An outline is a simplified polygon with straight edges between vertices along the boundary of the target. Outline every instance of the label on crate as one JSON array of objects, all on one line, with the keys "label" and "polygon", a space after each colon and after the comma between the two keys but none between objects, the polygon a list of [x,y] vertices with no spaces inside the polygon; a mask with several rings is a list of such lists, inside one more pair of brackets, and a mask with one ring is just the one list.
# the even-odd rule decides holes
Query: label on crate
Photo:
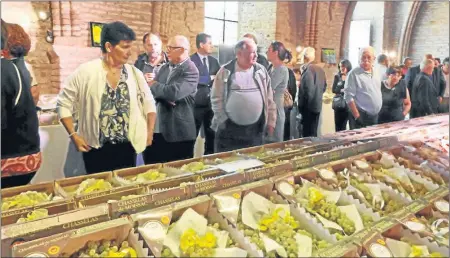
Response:
[{"label": "label on crate", "polygon": [[319,175],[322,179],[327,180],[337,180],[336,174],[334,172],[327,169],[319,169]]},{"label": "label on crate", "polygon": [[125,200],[109,202],[113,215],[113,218],[117,218],[121,216],[123,214],[131,214],[140,211],[139,207],[140,208],[145,207],[150,207],[152,203],[152,195],[148,194],[150,195],[146,195],[133,198]]},{"label": "label on crate", "polygon": [[240,185],[246,182],[246,175],[243,173],[235,173],[237,174],[232,174],[224,176],[220,179],[220,185],[222,189],[225,189]]},{"label": "label on crate", "polygon": [[282,181],[277,183],[277,190],[282,194],[286,196],[293,196],[295,192],[295,190],[294,186],[287,181],[283,181],[285,180]]},{"label": "label on crate", "polygon": [[219,178],[213,178],[211,179],[207,179],[203,181],[194,183],[192,186],[192,192],[194,195],[195,196],[199,194],[207,194],[215,191],[220,189]]},{"label": "label on crate", "polygon": [[394,226],[398,224],[398,223],[399,222],[392,218],[385,218],[380,220],[373,225],[373,227],[381,233],[382,233],[388,230]]},{"label": "label on crate", "polygon": [[329,153],[329,159],[332,161],[338,160],[344,158],[344,150],[336,150]]},{"label": "label on crate", "polygon": [[389,216],[394,217],[392,218],[402,219],[407,216],[408,216],[410,211],[406,209],[401,209],[397,211],[390,214]]},{"label": "label on crate", "polygon": [[425,202],[420,200],[417,200],[409,204],[406,208],[406,209],[412,213],[416,213],[422,210],[427,207],[428,203]]},{"label": "label on crate", "polygon": [[[320,252],[319,256],[322,257],[358,257],[352,255],[356,255],[356,246],[355,246],[350,241],[350,243],[335,245],[330,248],[324,250]],[[355,254],[352,253],[355,252]]]},{"label": "label on crate", "polygon": [[147,234],[147,237],[150,239],[155,241],[163,239],[161,240],[163,240],[166,235],[166,231],[165,228],[161,222],[156,220],[152,220],[147,222],[141,226],[150,232],[151,232],[151,234]]},{"label": "label on crate", "polygon": [[373,234],[375,230],[372,228],[366,228],[364,229],[359,231],[355,233],[351,236],[352,241],[356,244],[360,245],[364,239],[365,239]]},{"label": "label on crate", "polygon": [[391,252],[390,251],[386,246],[387,245],[383,245],[377,242],[378,243],[373,243],[369,246],[368,250],[372,255],[370,256],[375,257],[393,257]]},{"label": "label on crate", "polygon": [[293,163],[294,169],[298,169],[307,168],[312,166],[312,162],[311,157],[304,157],[299,159],[293,160]]},{"label": "label on crate", "polygon": [[415,232],[422,232],[426,230],[426,226],[423,224],[417,221],[410,220],[403,223],[403,224],[412,231]]},{"label": "label on crate", "polygon": [[443,200],[439,200],[434,203],[435,208],[441,212],[445,213],[449,213],[449,203],[447,201]]}]

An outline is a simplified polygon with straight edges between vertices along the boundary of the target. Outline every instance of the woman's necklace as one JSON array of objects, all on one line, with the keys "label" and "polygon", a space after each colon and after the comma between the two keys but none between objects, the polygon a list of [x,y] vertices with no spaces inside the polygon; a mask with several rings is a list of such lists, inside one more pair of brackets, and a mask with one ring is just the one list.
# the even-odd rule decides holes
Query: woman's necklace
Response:
[{"label": "woman's necklace", "polygon": [[120,67],[119,69],[114,69],[109,66],[104,58],[102,58],[102,63],[105,69],[113,75],[114,75],[114,76],[118,74],[119,71],[121,71]]}]

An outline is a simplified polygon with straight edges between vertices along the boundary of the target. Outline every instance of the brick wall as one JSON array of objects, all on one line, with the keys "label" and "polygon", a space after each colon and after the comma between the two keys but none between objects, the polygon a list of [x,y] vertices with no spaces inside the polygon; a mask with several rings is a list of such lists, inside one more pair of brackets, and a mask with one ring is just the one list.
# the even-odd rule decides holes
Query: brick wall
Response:
[{"label": "brick wall", "polygon": [[239,38],[247,33],[251,33],[255,35],[257,39],[258,43],[258,47],[261,47],[261,52],[265,53],[269,45],[275,38],[277,18],[277,2],[273,1],[265,2],[260,1],[256,2],[239,2],[239,18],[238,28]]},{"label": "brick wall", "polygon": [[53,48],[52,44],[46,42],[45,39],[47,30],[51,30],[52,26],[50,19],[43,21],[39,21],[37,14],[40,11],[49,11],[49,2],[3,2],[1,4],[1,16],[4,21],[10,23],[16,23],[22,26],[29,35],[32,43],[30,51],[26,59],[32,66],[38,81],[40,85],[44,85],[43,93],[50,93],[52,82],[52,74],[54,70],[58,70],[60,68],[50,62],[49,54],[53,52]]},{"label": "brick wall", "polygon": [[[79,1],[67,2],[2,2],[1,4],[2,18],[7,22],[22,24],[32,38],[32,48],[27,59],[32,65],[44,93],[57,93],[61,86],[61,82],[81,63],[99,56],[101,49],[90,47],[89,21],[108,22],[118,20],[123,21],[136,31],[137,38],[130,63],[142,52],[141,38],[144,33],[151,30],[160,33],[165,44],[169,37],[179,33],[187,36],[194,46],[195,35],[204,29],[204,7],[202,2],[83,2]],[[344,20],[349,3],[344,1],[326,2],[297,2],[280,1],[276,2],[240,2],[239,23],[239,35],[249,32],[256,34],[263,52],[272,40],[280,40],[297,55],[294,48],[298,45],[315,47],[317,54],[317,62],[320,63],[320,48],[335,48],[339,60],[345,55],[340,48],[342,40],[344,46],[347,39],[342,39]],[[448,43],[449,33],[448,2],[424,2],[416,19],[411,37],[408,55],[412,56],[416,62],[428,51],[443,58],[449,53]],[[383,40],[377,38],[374,43],[379,46],[381,41],[382,48],[391,51],[398,49],[403,27],[411,8],[411,2],[384,2],[384,20],[380,26],[384,27]],[[44,22],[37,18],[38,11],[45,11],[52,13],[52,17]],[[44,40],[48,29],[54,32],[55,40],[52,45]],[[332,74],[336,72],[336,66],[324,66],[331,85]],[[381,11],[375,12],[369,7],[371,17],[380,17]],[[356,8],[354,18],[364,15]]]},{"label": "brick wall", "polygon": [[449,54],[449,1],[443,1],[441,2],[423,2],[422,4],[415,22],[411,37],[408,55],[412,57],[417,65],[425,54],[430,53],[437,57],[447,57]]},{"label": "brick wall", "polygon": [[[63,80],[77,67],[84,62],[100,56],[101,52],[100,48],[91,47],[89,27],[89,22],[102,22],[121,21],[127,24],[136,32],[137,40],[133,47],[133,53],[130,63],[132,63],[143,50],[142,43],[142,37],[145,32],[152,31],[160,33],[164,43],[167,43],[168,38],[177,34],[181,34],[187,36],[193,46],[190,51],[195,51],[195,35],[203,30],[204,23],[203,19],[204,7],[202,2],[77,2],[2,2],[2,16],[6,22],[25,24],[33,42],[33,47],[27,59],[31,64],[36,74],[37,79],[41,86],[41,94],[58,93]],[[44,22],[39,21],[36,14],[39,11],[46,11],[52,14],[51,18]],[[55,38],[54,43],[50,44],[45,41],[46,31],[53,29]]]},{"label": "brick wall", "polygon": [[[384,18],[383,49],[390,51],[395,51],[399,54],[398,52],[403,26],[408,16],[413,3],[412,1],[396,2],[389,1],[391,2],[385,2],[385,11]],[[402,60],[403,56],[398,59]]]}]

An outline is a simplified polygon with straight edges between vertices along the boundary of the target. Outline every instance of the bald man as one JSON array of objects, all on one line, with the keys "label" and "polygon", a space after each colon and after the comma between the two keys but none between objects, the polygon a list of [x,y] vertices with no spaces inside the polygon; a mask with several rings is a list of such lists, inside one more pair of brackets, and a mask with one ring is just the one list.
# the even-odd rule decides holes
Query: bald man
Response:
[{"label": "bald man", "polygon": [[[438,100],[441,104],[445,91],[446,84],[444,75],[442,72],[442,70],[435,66],[431,76],[432,81],[436,91],[438,92]],[[418,66],[411,67],[408,71],[406,75],[405,80],[407,84],[408,89],[411,95],[411,99],[413,99],[413,86],[416,76],[421,72],[420,65],[416,65]],[[418,116],[416,114],[415,111],[417,109],[411,109],[410,116],[410,118],[414,118]],[[432,54],[426,54],[423,58],[423,60],[431,59],[434,60],[434,58]],[[414,105],[414,103],[411,104]]]},{"label": "bald man", "polygon": [[373,69],[373,64],[375,60],[375,51],[373,47],[366,47],[359,50],[359,66],[351,70],[346,79],[344,87],[344,98],[346,101],[351,112],[349,119],[350,129],[357,129],[378,124],[378,114],[381,109],[382,105],[381,80],[377,69]]},{"label": "bald man", "polygon": [[167,54],[169,62],[161,66],[154,80],[149,81],[148,84],[154,97],[157,101],[157,116],[154,133],[153,144],[144,151],[144,163],[149,164],[192,158],[194,145],[196,137],[196,131],[194,115],[194,99],[199,79],[199,71],[189,57],[190,44],[187,38],[181,35],[177,35],[169,40],[167,47]]},{"label": "bald man", "polygon": [[250,39],[244,39],[236,44],[235,48],[236,58],[221,68],[217,74],[211,92],[211,104],[214,115],[211,127],[216,133],[215,138],[215,152],[222,152],[255,146],[263,144],[263,140],[266,135],[273,135],[276,122],[277,112],[275,103],[273,99],[273,91],[270,84],[270,77],[266,69],[257,62],[257,47],[254,41]]}]

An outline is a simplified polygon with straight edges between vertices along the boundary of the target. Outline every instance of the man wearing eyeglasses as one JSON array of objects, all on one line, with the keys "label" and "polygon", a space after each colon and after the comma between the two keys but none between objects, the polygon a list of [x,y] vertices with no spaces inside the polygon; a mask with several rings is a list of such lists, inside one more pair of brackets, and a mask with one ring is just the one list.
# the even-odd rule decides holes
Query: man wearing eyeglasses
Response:
[{"label": "man wearing eyeglasses", "polygon": [[191,158],[193,156],[193,152],[196,136],[196,130],[194,116],[194,111],[195,103],[194,99],[199,79],[199,72],[194,63],[190,60],[189,55],[190,44],[187,38],[181,35],[177,35],[169,40],[167,47],[167,54],[169,62],[161,66],[153,81],[147,82],[155,99],[162,100],[157,103],[157,115],[152,146],[147,148],[144,152],[144,163],[151,164]]}]

